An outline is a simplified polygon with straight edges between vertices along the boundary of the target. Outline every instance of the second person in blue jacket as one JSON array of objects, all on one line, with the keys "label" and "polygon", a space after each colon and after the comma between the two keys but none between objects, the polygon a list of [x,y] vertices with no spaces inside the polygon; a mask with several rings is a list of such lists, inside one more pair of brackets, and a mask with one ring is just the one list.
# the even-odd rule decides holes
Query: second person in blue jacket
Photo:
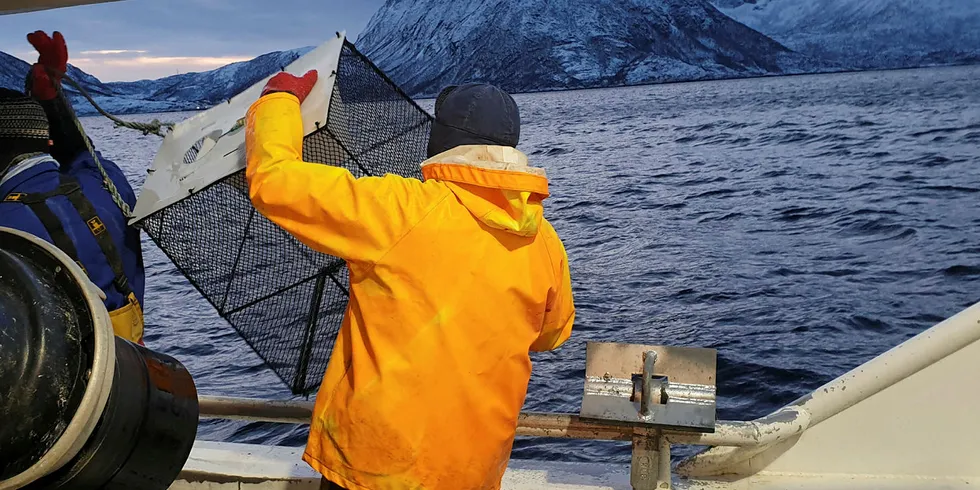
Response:
[{"label": "second person in blue jacket", "polygon": [[[57,31],[52,38],[41,31],[27,37],[40,53],[39,63],[34,66],[28,78],[28,87],[33,98],[13,90],[0,90],[0,225],[33,234],[52,243],[81,265],[91,279],[104,293],[116,335],[136,343],[143,343],[143,305],[145,276],[139,230],[127,225],[127,217],[117,204],[75,123],[75,117],[68,101],[58,93],[59,76],[52,78],[49,73],[63,73],[67,67],[67,49],[63,37]],[[136,195],[119,167],[99,154],[99,160],[122,201],[131,207],[135,206]]]}]

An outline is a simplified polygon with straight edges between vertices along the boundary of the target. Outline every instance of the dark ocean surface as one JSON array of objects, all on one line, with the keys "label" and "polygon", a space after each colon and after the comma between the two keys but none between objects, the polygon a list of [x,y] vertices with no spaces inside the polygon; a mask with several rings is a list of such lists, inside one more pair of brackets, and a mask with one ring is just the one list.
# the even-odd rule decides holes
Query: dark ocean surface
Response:
[{"label": "dark ocean surface", "polygon": [[[579,316],[573,338],[557,352],[537,355],[526,410],[578,412],[583,388],[585,341],[598,340],[716,348],[719,353],[719,418],[744,420],[762,416],[980,300],[980,67],[952,68],[707,82],[517,96],[524,123],[521,149],[550,174],[552,194],[545,211],[565,242],[570,258]],[[146,345],[181,359],[195,375],[201,394],[289,399],[289,392],[144,235],[147,274]],[[106,120],[87,117],[84,122],[103,154],[120,163],[138,187],[159,144],[159,138],[112,128]],[[518,439],[514,458],[578,461],[629,461],[629,446],[621,443]],[[303,446],[307,427],[206,420],[198,436],[210,440]],[[179,121],[188,114],[163,114],[160,119]]]}]

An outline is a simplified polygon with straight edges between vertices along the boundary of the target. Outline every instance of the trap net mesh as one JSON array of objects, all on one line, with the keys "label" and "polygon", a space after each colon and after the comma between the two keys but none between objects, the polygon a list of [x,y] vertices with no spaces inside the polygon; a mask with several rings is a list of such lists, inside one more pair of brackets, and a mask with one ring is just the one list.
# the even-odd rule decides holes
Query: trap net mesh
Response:
[{"label": "trap net mesh", "polygon": [[[348,270],[343,260],[310,249],[256,211],[248,198],[244,169],[179,202],[147,217],[140,225],[190,281],[296,395],[307,395],[319,388],[348,300]],[[344,167],[358,177],[394,174],[421,179],[419,164],[424,158],[431,117],[400,90],[349,42],[345,42],[339,61],[326,126],[305,137],[303,152],[305,161]],[[185,160],[194,161],[196,151],[192,148]]]}]

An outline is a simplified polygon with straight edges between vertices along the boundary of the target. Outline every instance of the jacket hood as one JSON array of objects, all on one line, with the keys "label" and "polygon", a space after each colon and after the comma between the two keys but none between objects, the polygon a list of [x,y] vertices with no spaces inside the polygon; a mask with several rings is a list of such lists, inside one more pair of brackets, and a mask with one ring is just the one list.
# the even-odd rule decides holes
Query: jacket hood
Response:
[{"label": "jacket hood", "polygon": [[502,146],[468,145],[455,148],[434,156],[422,163],[422,172],[425,179],[441,181],[447,185],[461,203],[480,221],[488,226],[522,236],[533,236],[537,234],[543,215],[542,201],[549,195],[548,182],[544,169],[529,167],[527,156],[515,148]]}]

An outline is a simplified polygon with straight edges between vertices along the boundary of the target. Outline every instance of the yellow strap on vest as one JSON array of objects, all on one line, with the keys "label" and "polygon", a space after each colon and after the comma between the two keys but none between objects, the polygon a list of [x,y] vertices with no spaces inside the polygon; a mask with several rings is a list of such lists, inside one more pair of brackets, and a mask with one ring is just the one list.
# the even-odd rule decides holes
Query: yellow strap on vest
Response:
[{"label": "yellow strap on vest", "polygon": [[115,335],[135,343],[142,343],[144,328],[143,312],[134,294],[128,296],[129,302],[126,306],[110,312],[110,317],[112,322]]}]

